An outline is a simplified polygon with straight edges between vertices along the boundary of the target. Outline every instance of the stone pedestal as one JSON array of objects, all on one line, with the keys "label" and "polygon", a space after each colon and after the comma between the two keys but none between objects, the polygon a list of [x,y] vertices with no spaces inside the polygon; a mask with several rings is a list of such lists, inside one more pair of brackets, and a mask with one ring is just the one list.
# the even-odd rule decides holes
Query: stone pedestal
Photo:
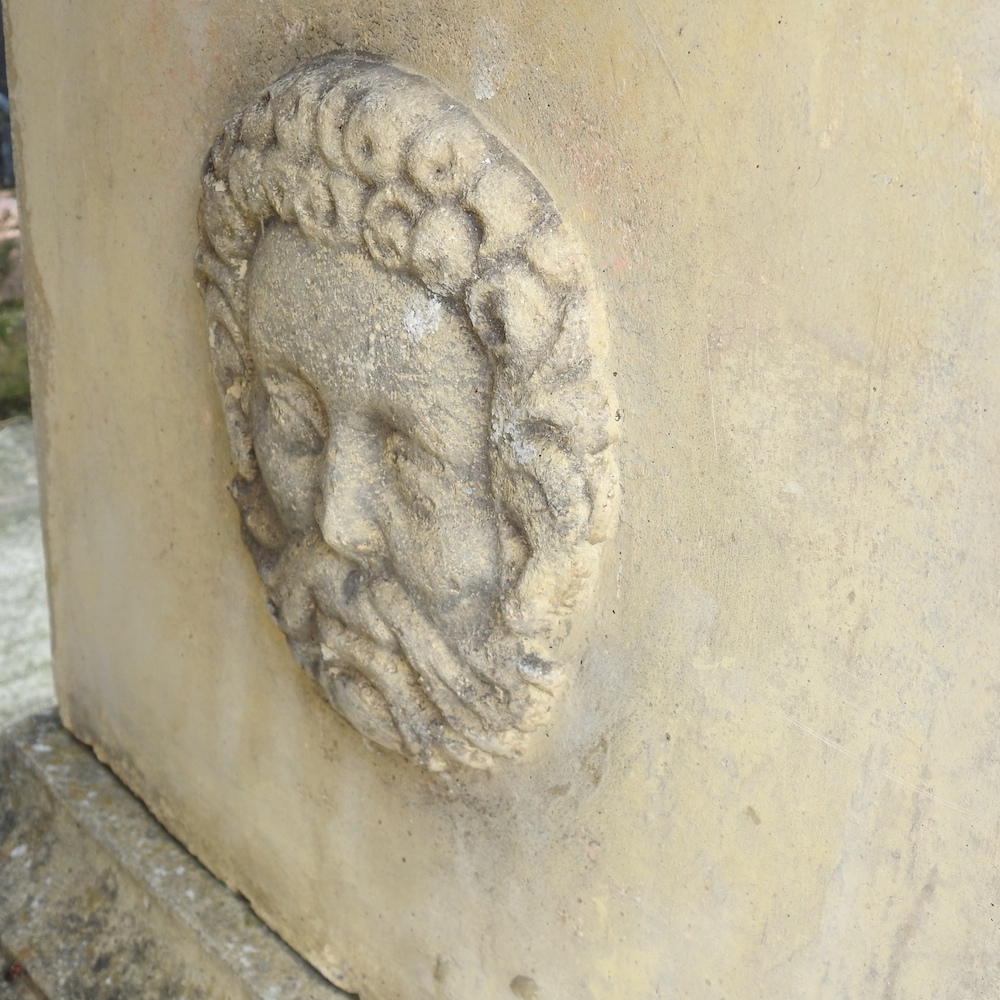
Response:
[{"label": "stone pedestal", "polygon": [[[1000,639],[1000,424],[997,6],[755,0],[730,4],[373,0],[158,0],[8,0],[8,25],[59,702],[65,725],[99,753],[170,831],[331,981],[370,1000],[717,998],[969,997],[995,991],[1000,700],[993,678]],[[247,551],[229,486],[256,482],[248,447],[232,449],[229,430],[266,425],[266,392],[237,378],[193,275],[204,170],[218,196],[231,287],[260,277],[238,253],[251,200],[266,197],[280,220],[330,219],[327,195],[253,186],[278,145],[311,170],[314,143],[330,165],[351,147],[349,187],[368,200],[383,171],[410,171],[410,188],[379,193],[389,215],[358,231],[368,250],[413,265],[436,174],[378,155],[380,136],[415,127],[414,104],[375,136],[325,110],[323,132],[297,133],[299,103],[248,118],[244,188],[234,195],[234,132],[205,158],[224,125],[285,72],[329,51],[374,53],[451,95],[540,187],[493,190],[493,204],[552,206],[585,255],[591,287],[607,314],[606,379],[614,391],[620,514],[558,654],[567,682],[519,756],[481,769],[404,752],[368,688],[337,689],[338,643],[287,646],[297,626],[272,599],[274,564]],[[488,331],[510,301],[468,292],[488,271],[487,226],[442,236],[467,269],[438,272],[450,320]],[[297,422],[310,484],[334,429],[305,404],[269,430]],[[299,516],[310,532],[326,509],[287,483],[273,552]],[[569,254],[531,256],[530,269],[578,273]],[[551,421],[531,429],[579,458]],[[488,360],[506,366],[504,337],[493,336]],[[445,198],[472,204],[473,188],[459,185]],[[267,376],[309,373],[303,358]],[[420,334],[429,312],[401,325]],[[346,601],[358,577],[338,577]]]},{"label": "stone pedestal", "polygon": [[223,886],[158,824],[139,801],[87,749],[70,736],[50,713],[25,720],[0,736],[0,997],[42,997],[46,1000],[112,1000],[116,998],[190,1000],[349,1000],[348,995],[329,985],[259,921],[245,901]]}]

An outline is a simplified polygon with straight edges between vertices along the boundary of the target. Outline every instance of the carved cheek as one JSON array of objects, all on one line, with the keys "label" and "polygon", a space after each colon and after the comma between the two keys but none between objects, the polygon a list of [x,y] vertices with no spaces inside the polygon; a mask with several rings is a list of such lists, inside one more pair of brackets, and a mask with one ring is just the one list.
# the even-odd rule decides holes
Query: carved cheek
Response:
[{"label": "carved cheek", "polygon": [[319,456],[308,450],[290,448],[286,433],[269,412],[267,400],[263,399],[252,408],[252,423],[254,434],[254,448],[263,481],[287,529],[297,534],[307,533],[314,525],[314,511],[318,494]]},{"label": "carved cheek", "polygon": [[257,435],[255,442],[258,462],[265,485],[287,528],[295,533],[302,534],[311,530],[315,523],[315,510],[318,494],[318,459],[314,456],[294,456],[283,450],[280,442],[276,442],[265,432]]},{"label": "carved cheek", "polygon": [[462,490],[474,490],[448,467],[438,472],[427,469],[411,470],[394,477],[387,490],[392,502],[386,505],[392,519],[389,537],[390,555],[400,577],[410,590],[420,593],[432,604],[443,610],[472,591],[481,592],[484,581],[495,581],[498,564],[497,526],[477,509],[473,499]]}]

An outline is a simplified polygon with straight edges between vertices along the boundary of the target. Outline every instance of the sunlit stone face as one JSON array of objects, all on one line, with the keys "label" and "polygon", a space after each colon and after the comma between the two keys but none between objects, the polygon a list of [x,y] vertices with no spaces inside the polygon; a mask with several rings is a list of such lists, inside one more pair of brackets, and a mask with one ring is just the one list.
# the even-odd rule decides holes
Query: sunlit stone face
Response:
[{"label": "sunlit stone face", "polygon": [[602,372],[606,330],[597,288],[583,251],[537,177],[470,112],[430,81],[361,54],[339,53],[309,61],[269,85],[225,125],[203,164],[196,273],[204,296],[210,356],[235,467],[230,489],[241,514],[243,538],[265,586],[269,610],[319,691],[361,734],[432,771],[458,763],[479,768],[526,752],[528,735],[544,724],[566,675],[559,648],[598,584],[600,549],[615,525],[619,489],[612,447],[620,414]]},{"label": "sunlit stone face", "polygon": [[[249,340],[255,369],[248,406],[260,474],[290,541],[274,570],[264,575],[277,618],[306,668],[326,675],[328,692],[345,715],[376,741],[398,748],[399,721],[392,711],[393,692],[403,681],[390,675],[403,670],[424,688],[461,667],[444,665],[484,642],[496,614],[500,577],[498,530],[487,456],[491,378],[489,365],[465,318],[410,279],[386,273],[361,251],[309,242],[295,227],[278,223],[263,234],[248,273]],[[369,720],[384,714],[379,698],[387,702],[384,732]]]}]

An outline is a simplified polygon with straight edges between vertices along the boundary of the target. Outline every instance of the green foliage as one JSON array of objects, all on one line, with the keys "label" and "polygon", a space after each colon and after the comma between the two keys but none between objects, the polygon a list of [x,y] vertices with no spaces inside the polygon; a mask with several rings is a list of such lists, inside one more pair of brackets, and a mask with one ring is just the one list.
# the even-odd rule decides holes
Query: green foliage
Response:
[{"label": "green foliage", "polygon": [[27,353],[27,343],[23,304],[19,302],[0,303],[0,421],[30,411],[30,392]]}]

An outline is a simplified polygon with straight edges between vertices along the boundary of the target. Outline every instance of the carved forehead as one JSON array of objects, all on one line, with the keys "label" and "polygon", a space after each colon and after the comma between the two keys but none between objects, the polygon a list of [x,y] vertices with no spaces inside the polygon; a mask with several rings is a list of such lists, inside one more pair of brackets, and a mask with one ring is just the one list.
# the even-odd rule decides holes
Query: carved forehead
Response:
[{"label": "carved forehead", "polygon": [[480,391],[489,371],[484,354],[465,315],[405,275],[385,271],[358,248],[309,240],[293,225],[279,224],[267,227],[247,270],[248,330],[252,352],[259,362],[262,356],[291,355],[319,370],[334,365],[354,371],[360,378],[366,366],[371,367],[371,378],[404,385],[406,379],[431,378],[442,387],[450,384],[456,391]]},{"label": "carved forehead", "polygon": [[351,419],[351,414],[380,420],[415,434],[430,451],[466,464],[485,451],[492,380],[485,352],[471,331],[467,319],[413,281],[384,271],[354,247],[333,247],[308,240],[294,226],[280,225],[267,229],[247,273],[250,354],[261,373],[291,374],[312,387],[333,420]]},{"label": "carved forehead", "polygon": [[266,316],[307,323],[328,319],[339,326],[349,323],[366,327],[401,328],[407,315],[438,301],[424,287],[403,273],[391,273],[374,263],[361,248],[345,243],[332,243],[309,239],[294,225],[274,221],[266,227],[248,264],[246,280],[248,316],[251,323]]}]

